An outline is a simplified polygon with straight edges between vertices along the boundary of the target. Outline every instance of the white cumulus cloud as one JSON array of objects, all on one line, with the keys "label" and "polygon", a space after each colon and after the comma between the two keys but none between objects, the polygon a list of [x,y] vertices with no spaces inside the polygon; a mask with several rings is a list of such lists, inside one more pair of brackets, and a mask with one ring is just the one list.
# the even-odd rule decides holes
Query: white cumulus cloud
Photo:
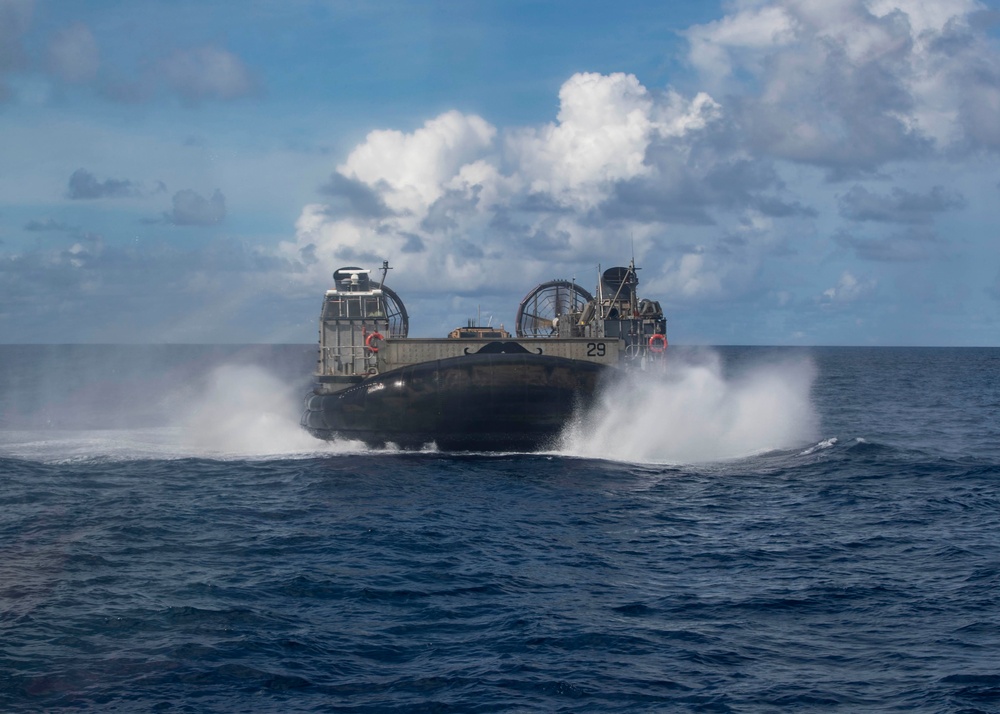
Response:
[{"label": "white cumulus cloud", "polygon": [[725,18],[688,29],[689,59],[710,87],[723,87],[741,98],[732,108],[746,132],[745,140],[756,150],[781,158],[824,166],[837,175],[873,171],[889,161],[917,159],[933,149],[969,144],[1000,148],[1000,132],[991,118],[1000,104],[1000,65],[996,45],[974,19],[984,6],[971,0],[947,0],[931,3],[920,0],[777,0],[767,3],[741,3]]},{"label": "white cumulus cloud", "polygon": [[[635,179],[658,181],[664,160],[650,158],[654,146],[677,152],[683,162],[690,141],[720,116],[720,106],[705,93],[687,99],[675,91],[651,92],[632,75],[583,73],[571,76],[560,89],[560,110],[555,123],[506,131],[503,135],[482,117],[450,111],[431,119],[412,132],[384,129],[373,131],[341,163],[323,191],[335,200],[307,205],[299,216],[295,242],[283,245],[287,257],[310,255],[302,275],[315,282],[325,281],[331,270],[346,261],[372,264],[389,257],[418,290],[434,290],[444,281],[456,291],[509,286],[511,274],[523,274],[525,281],[547,278],[555,266],[573,272],[582,263],[589,270],[595,255],[607,259],[609,205],[620,201],[618,186]],[[619,260],[626,260],[628,238],[644,244],[651,235],[651,228],[636,223],[621,239]]]},{"label": "white cumulus cloud", "polygon": [[352,151],[338,171],[346,177],[358,179],[375,188],[385,188],[386,203],[395,210],[420,213],[443,194],[445,184],[456,176],[464,165],[477,159],[489,148],[497,130],[479,116],[466,116],[457,111],[450,111],[426,122],[421,128],[409,134],[395,130],[377,130],[369,133],[364,142]]}]

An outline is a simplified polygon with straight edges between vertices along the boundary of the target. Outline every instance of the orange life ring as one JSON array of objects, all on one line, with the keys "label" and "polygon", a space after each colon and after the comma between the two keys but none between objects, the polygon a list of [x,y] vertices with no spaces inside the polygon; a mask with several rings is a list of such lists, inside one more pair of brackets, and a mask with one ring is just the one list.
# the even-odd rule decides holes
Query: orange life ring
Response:
[{"label": "orange life ring", "polygon": [[377,332],[371,332],[365,340],[365,347],[373,353],[377,353],[380,349],[376,346],[372,346],[372,341],[376,339],[379,340],[384,340],[384,336]]},{"label": "orange life ring", "polygon": [[653,335],[649,338],[648,347],[651,352],[660,353],[664,352],[667,346],[667,339],[665,335],[658,333]]}]

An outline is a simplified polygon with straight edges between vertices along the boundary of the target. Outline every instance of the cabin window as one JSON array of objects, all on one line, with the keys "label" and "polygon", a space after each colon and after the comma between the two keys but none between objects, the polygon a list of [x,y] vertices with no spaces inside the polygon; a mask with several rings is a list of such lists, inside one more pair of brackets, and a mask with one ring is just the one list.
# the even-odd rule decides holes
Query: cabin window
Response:
[{"label": "cabin window", "polygon": [[324,320],[350,318],[348,319],[369,317],[374,318],[385,318],[385,313],[382,304],[378,297],[367,297],[338,296],[327,299],[324,305],[322,317]]},{"label": "cabin window", "polygon": [[324,320],[341,317],[342,307],[342,301],[339,299],[328,299],[325,303],[322,316]]},{"label": "cabin window", "polygon": [[371,317],[383,317],[384,315],[382,311],[377,297],[370,297],[365,299],[366,316]]}]

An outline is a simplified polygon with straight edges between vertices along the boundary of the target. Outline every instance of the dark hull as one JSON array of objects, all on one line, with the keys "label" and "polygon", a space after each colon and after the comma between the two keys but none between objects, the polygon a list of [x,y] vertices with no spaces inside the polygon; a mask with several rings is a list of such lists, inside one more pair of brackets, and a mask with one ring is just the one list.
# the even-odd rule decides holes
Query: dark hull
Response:
[{"label": "dark hull", "polygon": [[542,355],[504,354],[476,354],[416,364],[377,375],[353,387],[331,394],[315,393],[309,396],[301,424],[318,439],[342,438],[360,440],[373,447],[392,443],[404,448],[418,448],[433,441],[442,450],[525,451],[551,447],[576,410],[589,404],[601,379],[610,368],[594,363]]}]

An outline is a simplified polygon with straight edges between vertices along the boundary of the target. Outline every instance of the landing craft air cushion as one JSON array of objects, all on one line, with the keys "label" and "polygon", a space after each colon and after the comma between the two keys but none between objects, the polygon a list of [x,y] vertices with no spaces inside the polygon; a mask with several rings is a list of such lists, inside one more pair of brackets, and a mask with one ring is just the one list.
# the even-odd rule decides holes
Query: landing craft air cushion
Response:
[{"label": "landing craft air cushion", "polygon": [[658,302],[638,298],[635,263],[603,271],[596,298],[573,281],[555,280],[538,285],[521,301],[516,320],[516,338],[501,328],[473,324],[453,330],[447,338],[408,338],[409,318],[401,298],[384,284],[389,264],[384,261],[380,280],[376,285],[370,271],[350,266],[334,272],[334,287],[326,292],[320,317],[318,362],[315,387],[307,397],[301,425],[319,439],[357,439],[374,448],[391,444],[410,450],[434,444],[440,450],[531,451],[552,447],[575,414],[591,405],[602,383],[627,370],[662,370],[667,343],[665,318]]}]

